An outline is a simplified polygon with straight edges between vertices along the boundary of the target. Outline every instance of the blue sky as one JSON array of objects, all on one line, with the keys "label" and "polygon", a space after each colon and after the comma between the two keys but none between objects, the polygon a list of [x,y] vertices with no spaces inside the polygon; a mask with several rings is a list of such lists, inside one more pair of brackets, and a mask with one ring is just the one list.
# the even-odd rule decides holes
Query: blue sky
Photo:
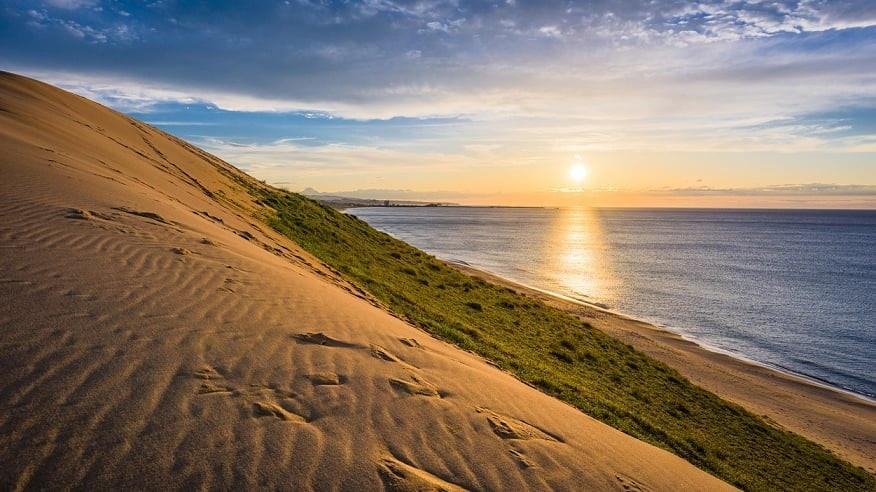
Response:
[{"label": "blue sky", "polygon": [[[86,0],[0,1],[0,68],[37,77],[100,101],[192,141],[271,182],[299,190],[309,185],[327,191],[365,189],[406,190],[406,196],[503,203],[580,200],[611,205],[610,196],[720,193],[737,190],[749,200],[755,190],[797,189],[786,185],[820,184],[849,185],[847,205],[873,204],[876,189],[876,1],[588,1],[313,1],[202,2]],[[571,185],[565,171],[572,162],[585,162],[590,169],[587,183]]]}]

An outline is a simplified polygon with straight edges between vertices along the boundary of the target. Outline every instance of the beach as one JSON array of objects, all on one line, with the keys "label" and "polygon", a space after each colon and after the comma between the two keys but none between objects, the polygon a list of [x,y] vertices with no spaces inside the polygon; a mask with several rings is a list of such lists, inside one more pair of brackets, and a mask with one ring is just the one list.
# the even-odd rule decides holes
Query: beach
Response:
[{"label": "beach", "polygon": [[674,368],[695,383],[763,417],[774,424],[797,433],[819,443],[851,462],[872,472],[876,471],[876,403],[864,397],[848,393],[820,383],[709,349],[663,328],[580,301],[523,285],[458,262],[447,262],[452,266],[470,275],[511,288],[578,316],[600,329]]}]

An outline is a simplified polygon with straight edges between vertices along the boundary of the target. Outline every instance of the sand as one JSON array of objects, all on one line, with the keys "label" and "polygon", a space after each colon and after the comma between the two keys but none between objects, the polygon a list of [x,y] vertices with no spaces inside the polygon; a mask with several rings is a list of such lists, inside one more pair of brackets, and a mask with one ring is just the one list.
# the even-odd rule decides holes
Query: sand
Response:
[{"label": "sand", "polygon": [[824,446],[850,462],[876,473],[876,402],[844,392],[819,383],[711,350],[671,332],[648,323],[581,302],[532,288],[465,265],[447,263],[466,273],[489,281],[507,286],[585,319],[596,327],[672,367],[696,384],[765,418],[768,422],[801,435]]},{"label": "sand", "polygon": [[731,487],[673,455],[625,435],[526,385],[472,355],[437,340],[379,309],[293,244],[251,217],[256,206],[238,185],[251,179],[207,153],[90,101],[29,79],[5,73],[0,74],[0,309],[0,488],[175,489],[213,488],[446,490],[487,489],[722,490]]}]

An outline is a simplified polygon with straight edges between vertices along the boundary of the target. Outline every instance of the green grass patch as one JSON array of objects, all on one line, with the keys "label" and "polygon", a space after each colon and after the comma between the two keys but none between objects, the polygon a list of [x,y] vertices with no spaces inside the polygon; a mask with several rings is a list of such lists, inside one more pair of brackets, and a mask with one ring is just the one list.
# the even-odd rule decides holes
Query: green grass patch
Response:
[{"label": "green grass patch", "polygon": [[344,214],[304,197],[247,183],[249,191],[267,208],[263,220],[343,275],[347,280],[370,293],[400,317],[442,339],[483,356],[514,375],[619,430],[677,454],[697,466],[745,490],[876,490],[873,475],[836,457],[826,449],[791,432],[785,431],[693,384],[670,367],[639,352],[573,316],[509,289],[467,276],[432,257],[373,228],[357,218]]}]

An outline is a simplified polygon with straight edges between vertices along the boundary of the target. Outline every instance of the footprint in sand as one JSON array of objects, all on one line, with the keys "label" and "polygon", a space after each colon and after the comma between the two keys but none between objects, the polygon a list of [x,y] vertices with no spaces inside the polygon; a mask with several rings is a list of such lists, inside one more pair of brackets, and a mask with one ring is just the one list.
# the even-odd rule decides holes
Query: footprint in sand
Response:
[{"label": "footprint in sand", "polygon": [[396,363],[411,371],[416,371],[420,368],[403,360],[384,348],[378,345],[372,344],[370,347],[370,352],[373,357],[389,362]]},{"label": "footprint in sand", "polygon": [[206,211],[194,211],[195,214],[198,215],[202,216],[210,220],[215,223],[223,223],[224,225],[224,220],[220,217],[215,216]]},{"label": "footprint in sand", "polygon": [[93,216],[90,211],[81,209],[68,209],[67,214],[64,216],[67,218],[83,220],[92,220]]},{"label": "footprint in sand", "polygon": [[217,379],[224,378],[217,370],[210,366],[205,366],[194,372],[195,377],[206,380]]},{"label": "footprint in sand", "polygon": [[287,410],[281,406],[275,403],[267,401],[257,401],[252,404],[254,414],[257,417],[273,417],[285,421],[295,423],[306,423],[306,420],[301,416]]},{"label": "footprint in sand", "polygon": [[648,492],[652,490],[652,489],[640,483],[635,480],[617,473],[615,476],[620,484],[622,489],[626,492]]},{"label": "footprint in sand", "polygon": [[411,338],[399,338],[400,342],[410,347],[417,348],[423,348],[421,344],[415,339]]},{"label": "footprint in sand", "polygon": [[425,471],[406,464],[390,456],[386,456],[377,461],[378,471],[386,489],[393,492],[410,491],[436,492],[440,491],[453,492],[464,491],[465,489],[445,481]]},{"label": "footprint in sand", "polygon": [[523,468],[531,468],[536,466],[534,463],[527,459],[525,455],[521,452],[514,449],[510,449],[509,452],[517,461],[519,465]]},{"label": "footprint in sand", "polygon": [[197,392],[200,395],[210,394],[225,393],[230,393],[234,391],[233,387],[223,384],[210,381],[201,384]]},{"label": "footprint in sand", "polygon": [[296,397],[296,393],[290,390],[284,389],[275,384],[252,383],[248,385],[248,389],[238,391],[239,395],[253,397],[257,399],[262,397],[280,399],[292,399]]},{"label": "footprint in sand", "polygon": [[154,212],[142,211],[131,209],[127,207],[117,207],[114,209],[128,214],[150,219],[157,222],[164,224],[169,224],[171,223],[160,215]]},{"label": "footprint in sand", "polygon": [[240,385],[236,387],[228,383],[223,375],[215,369],[209,366],[205,366],[194,372],[194,376],[204,381],[197,391],[197,395],[226,394],[236,401],[241,401],[245,405],[250,405],[254,417],[272,417],[286,422],[301,423],[308,422],[304,417],[285,407],[277,401],[286,400],[289,405],[295,402],[287,401],[295,397],[294,393],[273,385],[258,384]]},{"label": "footprint in sand", "polygon": [[534,426],[520,420],[500,414],[484,408],[476,408],[477,411],[486,415],[489,423],[495,434],[504,439],[524,440],[539,439],[558,442],[563,442],[560,438],[554,436]]},{"label": "footprint in sand", "polygon": [[198,389],[198,395],[209,395],[219,393],[230,393],[234,391],[233,387],[223,382],[225,378],[215,369],[209,366],[205,366],[194,372],[196,378],[205,380]]},{"label": "footprint in sand", "polygon": [[197,390],[197,394],[201,395],[223,393],[230,393],[234,391],[233,387],[223,382],[224,378],[222,375],[213,368],[209,366],[205,366],[194,372],[195,377],[204,381]]},{"label": "footprint in sand", "polygon": [[101,219],[106,220],[112,220],[108,215],[93,211],[83,209],[75,208],[70,208],[66,210],[65,217],[70,219],[87,220]]},{"label": "footprint in sand", "polygon": [[343,384],[346,379],[345,377],[331,372],[321,372],[307,375],[307,377],[314,386],[334,386]]},{"label": "footprint in sand", "polygon": [[243,230],[240,230],[236,231],[237,235],[249,241],[251,241],[255,240],[255,236],[251,233],[247,231]]},{"label": "footprint in sand", "polygon": [[376,358],[384,360],[390,362],[405,364],[403,361],[393,354],[386,349],[378,345],[372,344],[370,347],[371,355]]},{"label": "footprint in sand", "polygon": [[216,289],[219,291],[230,293],[236,293],[235,287],[237,285],[241,283],[237,280],[229,277],[230,278],[225,278],[223,282],[223,286]]},{"label": "footprint in sand", "polygon": [[299,343],[320,345],[325,346],[343,348],[352,348],[359,347],[359,345],[335,339],[328,336],[321,332],[310,332],[306,333],[294,334],[293,336]]},{"label": "footprint in sand", "polygon": [[410,376],[411,380],[407,380],[396,378],[391,378],[389,381],[392,386],[406,392],[411,395],[416,395],[441,398],[441,396],[436,385],[413,373]]},{"label": "footprint in sand", "polygon": [[392,386],[413,395],[419,395],[431,397],[441,397],[441,394],[436,386],[417,374],[418,368],[402,360],[381,346],[372,344],[370,348],[370,352],[372,356],[378,359],[399,364],[406,368],[410,374],[410,380],[406,380],[398,378],[391,378],[389,381]]}]

